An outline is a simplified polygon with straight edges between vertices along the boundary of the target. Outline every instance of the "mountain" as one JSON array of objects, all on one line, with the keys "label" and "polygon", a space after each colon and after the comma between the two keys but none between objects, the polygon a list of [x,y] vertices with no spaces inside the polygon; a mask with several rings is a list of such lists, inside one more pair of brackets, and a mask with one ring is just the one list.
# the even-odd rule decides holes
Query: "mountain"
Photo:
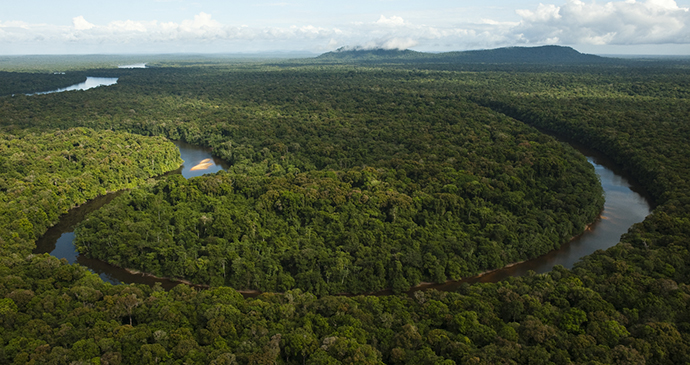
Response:
[{"label": "mountain", "polygon": [[402,63],[423,62],[491,64],[597,64],[610,62],[614,59],[581,53],[571,47],[557,46],[540,46],[536,47],[511,47],[483,50],[437,53],[427,53],[408,50],[386,50],[382,49],[364,50],[350,50],[342,48],[331,52],[325,53],[317,57],[318,60],[340,62],[381,62]]},{"label": "mountain", "polygon": [[418,59],[426,57],[431,54],[409,50],[405,50],[367,49],[353,49],[339,48],[338,50],[325,53],[315,58],[324,60],[359,61],[393,60],[408,59]]}]

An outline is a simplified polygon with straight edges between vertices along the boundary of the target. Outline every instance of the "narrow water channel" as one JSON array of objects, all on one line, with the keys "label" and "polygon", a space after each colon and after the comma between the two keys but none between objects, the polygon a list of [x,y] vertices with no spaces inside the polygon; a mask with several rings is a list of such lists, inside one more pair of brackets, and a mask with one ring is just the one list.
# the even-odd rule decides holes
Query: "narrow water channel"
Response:
[{"label": "narrow water channel", "polygon": [[26,94],[29,95],[41,95],[61,92],[79,90],[86,90],[97,87],[102,86],[109,86],[117,83],[118,78],[96,77],[87,77],[88,78],[84,82],[67,87],[49,91],[33,93],[34,94]]},{"label": "narrow water channel", "polygon": [[512,276],[522,276],[532,271],[539,273],[544,273],[552,270],[554,266],[559,265],[569,269],[584,256],[591,254],[599,249],[604,250],[617,244],[622,234],[626,233],[629,227],[636,223],[643,221],[651,212],[653,204],[651,199],[642,188],[632,183],[632,179],[609,159],[601,154],[578,145],[573,145],[577,150],[585,155],[599,177],[606,199],[603,212],[597,220],[583,233],[555,250],[533,259],[507,267],[492,271],[485,274],[440,284],[426,284],[415,287],[411,291],[433,288],[442,291],[454,291],[464,283],[488,283],[497,282]]},{"label": "narrow water channel", "polygon": [[[107,204],[122,193],[121,191],[96,198],[80,206],[69,211],[66,215],[62,216],[59,222],[48,230],[36,243],[35,253],[48,253],[60,259],[64,258],[70,263],[78,263],[89,268],[93,272],[99,274],[103,280],[114,284],[123,283],[140,283],[150,285],[160,282],[164,288],[169,289],[180,283],[175,281],[157,279],[139,274],[133,274],[123,269],[111,265],[103,261],[85,257],[79,254],[73,244],[75,227],[91,213]],[[210,149],[205,148],[183,142],[175,141],[176,145],[179,149],[184,163],[179,169],[169,173],[180,174],[186,178],[190,178],[227,169],[228,165],[223,161],[212,156]],[[203,168],[193,170],[193,168],[208,159]]]},{"label": "narrow water channel", "polygon": [[[646,198],[642,189],[632,183],[630,179],[612,163],[602,155],[578,146],[574,146],[587,157],[589,162],[593,164],[599,177],[606,196],[606,202],[601,218],[592,224],[588,230],[559,249],[528,261],[479,276],[448,283],[422,285],[414,288],[410,291],[422,290],[429,288],[446,291],[456,290],[462,283],[487,282],[497,282],[507,277],[524,275],[530,271],[541,273],[549,271],[556,265],[561,265],[569,269],[582,257],[590,254],[599,249],[606,249],[618,243],[620,237],[632,225],[643,220],[651,211],[652,205],[650,199]],[[159,279],[139,274],[133,274],[99,260],[89,259],[79,255],[72,244],[74,227],[90,213],[98,209],[116,197],[117,193],[95,199],[69,212],[37,242],[35,253],[49,253],[54,256],[67,259],[71,263],[82,264],[101,276],[104,280],[113,283],[139,283],[152,285],[159,281],[164,288],[172,288],[179,282]],[[210,150],[182,142],[176,142],[185,165],[173,173],[179,173],[188,178],[216,172],[227,168],[223,161],[212,156]],[[377,295],[386,295],[387,291],[382,291]]]}]

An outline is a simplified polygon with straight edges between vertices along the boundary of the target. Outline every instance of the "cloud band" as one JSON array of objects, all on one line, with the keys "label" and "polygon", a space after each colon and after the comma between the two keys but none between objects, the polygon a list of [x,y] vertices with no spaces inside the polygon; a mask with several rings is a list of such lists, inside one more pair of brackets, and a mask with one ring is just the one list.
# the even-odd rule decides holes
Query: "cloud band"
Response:
[{"label": "cloud band", "polygon": [[42,24],[30,24],[19,21],[0,22],[0,42],[10,49],[12,45],[33,46],[38,49],[43,46],[60,44],[67,48],[74,48],[77,54],[79,50],[108,46],[115,52],[140,49],[160,51],[172,46],[189,45],[191,51],[211,50],[213,45],[243,44],[254,48],[276,49],[325,50],[347,45],[368,48],[407,48],[415,46],[430,48],[436,45],[442,48],[461,49],[533,44],[602,45],[690,44],[690,13],[688,9],[679,7],[674,0],[618,1],[603,3],[568,0],[563,5],[541,4],[535,9],[515,11],[520,21],[504,22],[485,20],[473,23],[423,25],[408,21],[399,16],[381,16],[375,21],[344,24],[337,27],[330,26],[298,25],[287,27],[258,27],[227,25],[214,20],[210,14],[202,12],[190,19],[179,22],[139,21],[114,21],[104,25],[92,24],[82,16],[74,17],[71,26],[54,26]]}]

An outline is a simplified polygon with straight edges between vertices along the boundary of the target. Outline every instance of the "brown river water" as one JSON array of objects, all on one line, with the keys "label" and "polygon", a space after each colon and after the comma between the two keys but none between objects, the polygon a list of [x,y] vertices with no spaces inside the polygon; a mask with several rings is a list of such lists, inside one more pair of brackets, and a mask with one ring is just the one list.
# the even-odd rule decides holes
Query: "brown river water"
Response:
[{"label": "brown river water", "polygon": [[[539,273],[549,272],[556,264],[570,269],[580,258],[600,249],[606,249],[618,243],[620,237],[632,225],[643,220],[651,211],[653,204],[640,187],[633,183],[629,177],[603,156],[587,149],[574,145],[594,166],[599,177],[606,196],[606,202],[602,215],[584,233],[565,244],[559,249],[530,260],[478,276],[440,284],[423,284],[410,290],[414,291],[430,288],[446,291],[455,291],[462,283],[496,282],[511,276],[520,276],[532,271]],[[123,283],[138,283],[153,285],[158,281],[166,290],[173,287],[180,282],[133,273],[101,261],[82,257],[75,249],[72,243],[75,226],[89,214],[108,203],[120,193],[113,193],[93,199],[63,216],[58,224],[48,230],[45,235],[38,240],[34,253],[49,253],[55,257],[67,259],[71,263],[78,263],[87,267],[105,280],[114,284]],[[216,172],[227,167],[224,162],[212,156],[209,149],[181,142],[175,142],[178,147],[185,162],[182,167],[173,173],[179,173],[188,178]],[[387,295],[389,291],[380,291],[374,295]],[[249,292],[244,296],[255,296],[259,293]]]}]

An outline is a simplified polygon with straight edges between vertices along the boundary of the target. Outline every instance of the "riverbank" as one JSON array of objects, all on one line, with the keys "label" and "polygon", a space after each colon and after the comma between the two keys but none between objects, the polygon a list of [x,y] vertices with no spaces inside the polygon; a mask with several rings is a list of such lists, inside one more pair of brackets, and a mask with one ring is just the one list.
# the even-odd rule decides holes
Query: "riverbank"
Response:
[{"label": "riverbank", "polygon": [[[554,252],[562,249],[566,246],[581,238],[593,229],[593,226],[601,220],[605,218],[603,215],[604,210],[597,216],[594,222],[589,223],[581,234],[572,237],[561,245],[559,249],[548,252],[534,258],[508,264],[500,268],[485,271],[473,276],[464,278],[457,280],[448,280],[444,283],[422,282],[408,290],[408,294],[416,291],[430,289],[443,290],[442,287],[451,285],[458,286],[464,283],[471,284],[481,282],[495,282],[504,279],[482,281],[481,279],[495,273],[517,267],[521,265],[527,264],[534,260],[537,261],[543,259]],[[450,290],[446,288],[446,291]]]},{"label": "riverbank", "polygon": [[[602,156],[593,154],[575,146],[578,151],[585,153],[599,175],[607,198],[604,209],[595,221],[589,224],[583,233],[562,244],[558,250],[554,250],[533,259],[512,263],[500,268],[486,271],[474,276],[455,281],[448,281],[444,283],[421,283],[409,289],[408,293],[420,290],[431,289],[452,291],[464,283],[500,281],[509,276],[517,276],[526,274],[531,270],[537,272],[546,272],[556,265],[562,265],[569,268],[583,256],[600,249],[604,249],[616,244],[621,234],[625,233],[631,225],[642,220],[649,213],[651,204],[636,191],[641,191],[640,187],[632,184]],[[77,262],[85,265],[111,283],[125,282],[152,285],[159,281],[167,290],[181,283],[204,289],[209,286],[194,284],[188,281],[155,276],[130,269],[123,269],[98,260],[83,258],[76,253],[71,242],[60,242],[67,247],[60,250],[73,253],[74,257],[69,262]],[[181,171],[205,159],[212,158],[211,150],[180,142],[175,142],[188,166],[179,170]],[[53,248],[62,235],[72,231],[74,226],[90,212],[98,209],[108,202],[96,202],[96,207],[79,207],[76,211],[83,209],[89,212],[76,213],[78,219],[72,219],[59,235],[52,233]],[[263,292],[256,290],[238,290],[244,297],[255,297]],[[368,294],[383,295],[392,294],[392,290],[384,290]],[[604,214],[612,218],[607,220],[601,219]],[[593,245],[586,242],[592,240],[596,241]],[[605,232],[604,237],[597,232]],[[48,251],[44,248],[44,252],[50,252],[58,248]]]}]

